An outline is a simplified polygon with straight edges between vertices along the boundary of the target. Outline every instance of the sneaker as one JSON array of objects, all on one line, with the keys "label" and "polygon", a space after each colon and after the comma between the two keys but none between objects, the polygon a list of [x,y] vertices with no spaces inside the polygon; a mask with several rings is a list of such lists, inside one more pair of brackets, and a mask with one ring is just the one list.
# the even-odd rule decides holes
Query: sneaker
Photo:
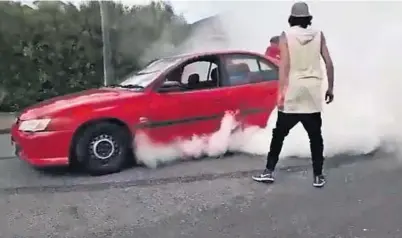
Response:
[{"label": "sneaker", "polygon": [[325,177],[322,175],[318,175],[320,176],[316,176],[314,177],[313,186],[316,187],[323,187],[326,182]]},{"label": "sneaker", "polygon": [[263,173],[257,176],[253,176],[252,179],[258,182],[270,182],[270,183],[274,182],[273,172],[266,169],[265,169]]}]

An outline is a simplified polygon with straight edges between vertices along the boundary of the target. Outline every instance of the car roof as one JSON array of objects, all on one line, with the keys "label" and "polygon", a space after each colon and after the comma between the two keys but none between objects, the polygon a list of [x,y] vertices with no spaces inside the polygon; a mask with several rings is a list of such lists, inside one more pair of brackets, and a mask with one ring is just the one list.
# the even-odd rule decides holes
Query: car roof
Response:
[{"label": "car roof", "polygon": [[212,51],[196,52],[183,54],[177,55],[172,56],[163,58],[162,59],[181,58],[184,60],[196,57],[203,56],[215,55],[232,54],[247,54],[262,57],[264,58],[267,57],[262,54],[255,52],[240,50],[215,50],[217,51]]}]

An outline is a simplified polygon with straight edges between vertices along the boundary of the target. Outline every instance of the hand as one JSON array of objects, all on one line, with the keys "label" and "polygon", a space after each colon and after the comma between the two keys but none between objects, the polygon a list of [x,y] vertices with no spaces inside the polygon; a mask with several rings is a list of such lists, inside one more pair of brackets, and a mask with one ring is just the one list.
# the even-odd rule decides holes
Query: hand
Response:
[{"label": "hand", "polygon": [[329,104],[333,101],[334,97],[333,91],[332,89],[328,89],[326,92],[325,96],[325,100],[327,104]]}]

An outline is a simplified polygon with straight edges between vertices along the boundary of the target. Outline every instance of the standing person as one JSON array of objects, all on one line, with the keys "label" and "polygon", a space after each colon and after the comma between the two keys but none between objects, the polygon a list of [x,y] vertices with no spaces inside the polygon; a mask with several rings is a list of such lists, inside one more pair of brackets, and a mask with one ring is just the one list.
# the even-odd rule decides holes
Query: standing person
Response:
[{"label": "standing person", "polygon": [[322,173],[323,163],[324,159],[323,152],[323,140],[321,130],[322,123],[321,114],[323,101],[322,92],[323,74],[320,63],[320,56],[323,57],[326,67],[328,82],[328,88],[325,94],[325,100],[327,104],[332,103],[333,97],[334,67],[329,53],[324,35],[321,31],[315,30],[310,28],[312,17],[310,14],[308,5],[303,2],[296,2],[292,7],[290,16],[288,20],[290,28],[282,33],[280,37],[280,53],[281,59],[279,69],[278,115],[275,129],[273,129],[272,139],[269,152],[267,158],[266,168],[262,174],[258,176],[253,176],[253,180],[261,182],[274,182],[273,173],[281,151],[284,139],[292,128],[300,121],[309,135],[311,153],[313,164],[313,171],[314,175],[313,186],[318,187],[322,187],[326,181]]},{"label": "standing person", "polygon": [[265,54],[265,56],[267,56],[278,59],[279,61],[280,57],[279,42],[280,37],[279,36],[275,36],[270,39],[270,44],[267,48]]}]

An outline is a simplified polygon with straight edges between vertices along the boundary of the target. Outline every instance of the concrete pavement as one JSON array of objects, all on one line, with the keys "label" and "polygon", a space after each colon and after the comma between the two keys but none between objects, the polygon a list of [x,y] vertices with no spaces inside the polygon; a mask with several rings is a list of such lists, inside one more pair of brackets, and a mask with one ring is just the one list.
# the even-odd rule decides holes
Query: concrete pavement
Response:
[{"label": "concrete pavement", "polygon": [[168,238],[192,237],[196,238],[215,237],[243,237],[247,238],[262,237],[306,237],[379,238],[402,237],[400,231],[402,220],[399,212],[402,208],[402,184],[398,182],[401,178],[402,168],[396,156],[379,153],[372,155],[356,157],[341,156],[327,159],[328,185],[322,189],[316,189],[311,186],[312,178],[309,159],[299,158],[288,159],[281,161],[276,183],[271,185],[255,183],[249,177],[265,164],[262,157],[239,155],[222,159],[213,159],[180,163],[153,170],[142,168],[133,168],[110,176],[93,177],[77,174],[72,174],[65,170],[55,170],[50,173],[41,172],[33,169],[17,159],[6,156],[12,152],[7,152],[0,136],[0,177],[0,231],[0,238],[25,237],[56,237],[68,238],[73,237]]},{"label": "concrete pavement", "polygon": [[0,132],[0,161],[2,158],[9,157],[13,157],[14,152],[13,151],[13,147],[11,146],[10,135],[8,134],[1,134]]}]

